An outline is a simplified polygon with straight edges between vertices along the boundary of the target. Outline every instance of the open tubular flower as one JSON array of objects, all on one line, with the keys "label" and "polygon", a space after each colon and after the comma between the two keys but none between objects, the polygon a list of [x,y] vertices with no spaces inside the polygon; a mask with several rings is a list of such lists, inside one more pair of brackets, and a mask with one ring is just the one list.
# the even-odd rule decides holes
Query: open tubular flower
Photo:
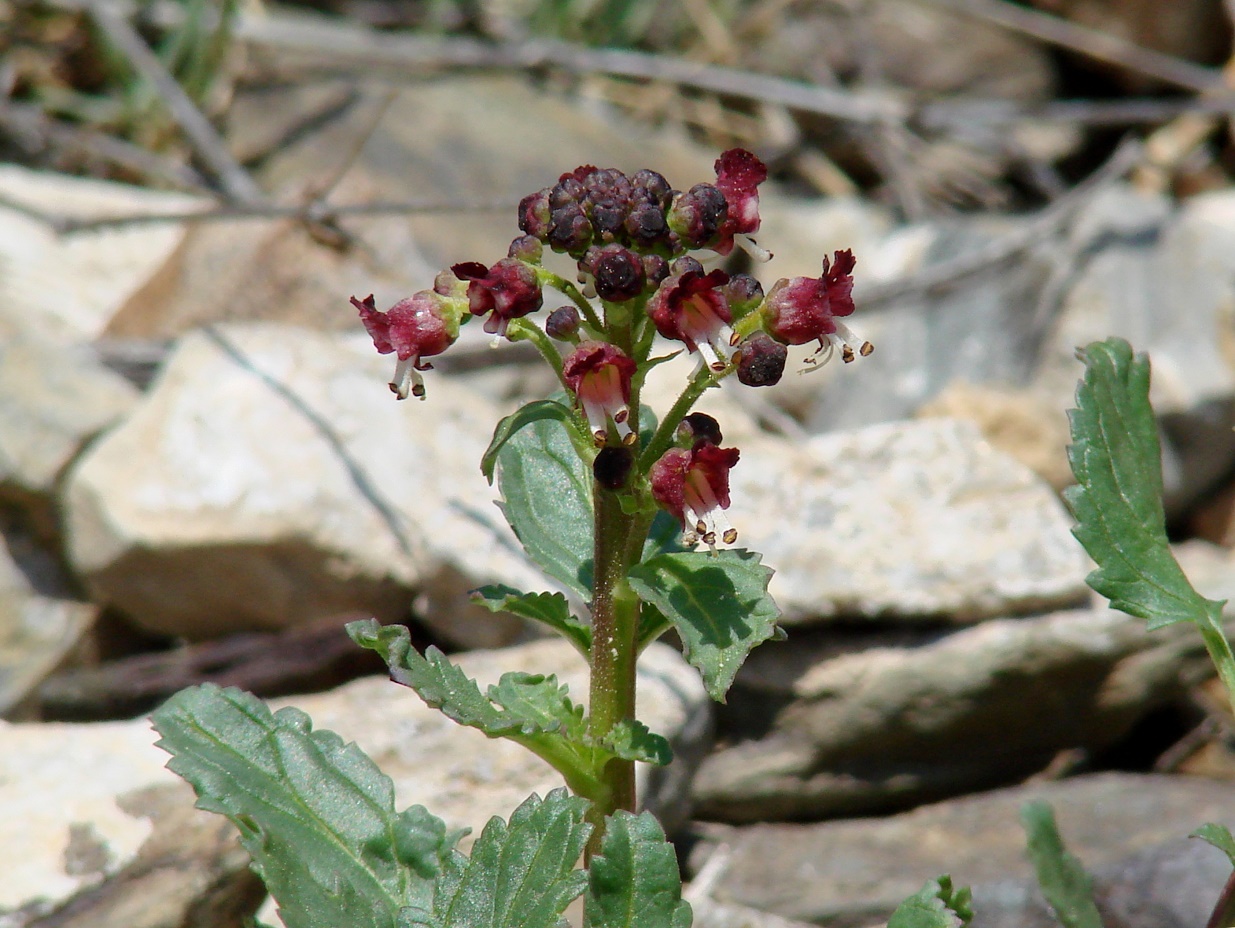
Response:
[{"label": "open tubular flower", "polygon": [[714,547],[718,538],[726,544],[736,543],[738,534],[722,511],[730,506],[729,471],[738,462],[740,453],[737,448],[723,448],[706,441],[698,441],[691,449],[671,448],[652,467],[649,472],[652,494],[660,506],[672,514],[682,524],[686,545],[694,544],[700,540]]},{"label": "open tubular flower", "polygon": [[532,267],[515,258],[504,258],[488,268],[477,262],[469,262],[453,265],[451,270],[460,279],[469,281],[467,293],[471,314],[478,316],[490,313],[484,324],[484,331],[500,337],[505,335],[510,320],[527,315],[540,309],[543,304],[542,288]]},{"label": "open tubular flower", "polygon": [[664,337],[684,342],[690,351],[698,351],[713,371],[723,371],[728,363],[728,351],[733,340],[732,317],[724,294],[720,288],[730,280],[725,271],[715,270],[705,274],[692,269],[667,278],[648,302],[647,311],[657,329]]},{"label": "open tubular flower", "polygon": [[636,370],[635,362],[612,344],[598,342],[584,342],[563,363],[563,377],[577,398],[597,443],[603,445],[608,435],[608,421],[612,421],[623,445],[633,444],[636,438],[629,424],[631,379]]},{"label": "open tubular flower", "polygon": [[433,367],[422,358],[442,353],[457,339],[459,327],[458,314],[450,312],[447,299],[432,291],[422,291],[397,303],[386,312],[377,312],[374,296],[370,295],[362,301],[351,296],[350,301],[356,308],[379,354],[397,353],[398,361],[394,379],[389,385],[401,401],[410,394],[423,399],[426,391],[420,373]]},{"label": "open tubular flower", "polygon": [[839,346],[844,362],[851,362],[855,357],[853,345],[858,344],[858,355],[867,356],[874,350],[868,341],[862,341],[838,318],[852,314],[855,308],[852,296],[854,257],[851,251],[835,251],[833,263],[825,257],[822,262],[823,274],[818,278],[798,278],[777,281],[761,307],[765,331],[778,341],[794,346],[817,340],[824,352],[824,363]]},{"label": "open tubular flower", "polygon": [[716,186],[723,195],[727,204],[727,215],[718,230],[718,239],[712,247],[721,255],[728,255],[732,250],[737,235],[746,235],[756,232],[760,228],[759,202],[757,186],[767,179],[767,168],[755,155],[743,149],[732,149],[723,153],[714,165],[718,176]]}]

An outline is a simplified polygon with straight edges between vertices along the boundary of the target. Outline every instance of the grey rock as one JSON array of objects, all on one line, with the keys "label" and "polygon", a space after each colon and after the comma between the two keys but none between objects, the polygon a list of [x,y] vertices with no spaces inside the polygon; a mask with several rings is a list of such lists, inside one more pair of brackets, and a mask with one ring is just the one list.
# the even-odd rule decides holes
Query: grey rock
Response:
[{"label": "grey rock", "polygon": [[1069,520],[1054,493],[1028,469],[983,441],[973,423],[941,419],[883,425],[815,437],[795,445],[769,440],[743,445],[741,462],[732,470],[730,521],[739,529],[739,542],[763,553],[765,562],[777,570],[770,587],[789,625],[807,624],[832,616],[929,618],[957,622],[1065,606],[1085,599],[1086,560],[1069,532]]},{"label": "grey rock", "polygon": [[366,611],[388,621],[405,617],[414,590],[425,598],[423,613],[455,641],[472,646],[500,644],[522,633],[520,624],[496,620],[467,602],[465,591],[488,581],[537,590],[542,583],[501,519],[477,465],[500,413],[484,397],[441,376],[432,380],[429,402],[396,403],[384,385],[391,375],[390,359],[377,355],[364,332],[342,337],[269,324],[213,330],[184,338],[141,406],[79,461],[67,480],[65,507],[69,557],[97,600],[121,609],[143,628],[197,640],[233,630],[280,628],[348,611]]},{"label": "grey rock", "polygon": [[[886,918],[904,898],[941,873],[949,873],[956,884],[975,886],[975,910],[1009,908],[1020,904],[1033,873],[1024,854],[1024,836],[1018,821],[1019,807],[1028,800],[1045,799],[1054,809],[1065,844],[1092,871],[1111,875],[1108,894],[1113,904],[1127,908],[1128,884],[1116,891],[1114,879],[1130,884],[1137,873],[1155,873],[1154,900],[1140,896],[1144,916],[1171,892],[1169,855],[1137,859],[1131,857],[1167,841],[1177,841],[1204,822],[1235,823],[1235,801],[1227,784],[1193,778],[1127,774],[1098,774],[1062,781],[1008,789],[944,802],[885,819],[858,819],[810,825],[758,825],[711,834],[692,856],[692,864],[703,861],[723,843],[731,855],[717,883],[716,901],[749,906],[790,918],[836,928],[857,928]],[[1196,885],[1198,900],[1175,911],[1211,905],[1230,867],[1215,868],[1210,862]],[[1028,920],[974,923],[1033,926],[1042,923]],[[1164,920],[1163,925],[1188,924]]]},{"label": "grey rock", "polygon": [[1043,769],[1061,750],[1099,751],[1121,740],[1146,713],[1181,699],[1189,683],[1207,672],[1207,659],[1198,637],[1189,627],[1147,632],[1143,620],[1106,610],[1068,612],[1036,618],[988,621],[976,627],[944,635],[924,633],[901,642],[860,635],[845,646],[833,635],[757,650],[740,673],[730,698],[759,734],[713,753],[705,762],[694,786],[701,816],[737,822],[866,814],[1012,781]]},{"label": "grey rock", "polygon": [[[261,900],[249,880],[242,879],[243,861],[229,864],[231,827],[223,819],[191,810],[191,793],[163,766],[168,757],[153,746],[156,738],[145,718],[126,722],[19,724],[0,723],[0,928],[24,928],[33,917],[59,911],[96,912],[89,904],[140,906],[145,898],[142,863],[157,845],[161,869],[150,880],[179,881],[159,892],[205,914],[233,911],[244,902],[251,913]],[[317,728],[331,729],[356,742],[393,778],[398,808],[420,802],[455,827],[471,827],[476,835],[492,815],[506,816],[533,790],[543,795],[560,784],[559,774],[522,748],[457,725],[424,705],[414,693],[377,676],[359,680],[331,692],[278,701],[308,710]],[[646,652],[640,668],[639,718],[670,739],[681,765],[662,774],[640,771],[646,804],[662,814],[671,829],[687,815],[685,780],[689,779],[693,761],[708,745],[710,706],[696,673],[667,646],[655,645]],[[509,670],[554,673],[580,698],[586,692],[584,662],[567,643],[556,640],[495,652],[474,652],[456,658],[465,672],[487,684]],[[210,838],[211,855],[204,858],[189,850],[197,844],[186,834],[181,855],[174,828],[165,836],[151,807],[156,801],[179,816],[170,820]],[[215,925],[221,922],[133,921],[134,925]],[[211,872],[227,877],[213,882],[204,878]],[[219,888],[231,887],[225,896],[211,895]],[[114,882],[133,881],[127,890]]]}]

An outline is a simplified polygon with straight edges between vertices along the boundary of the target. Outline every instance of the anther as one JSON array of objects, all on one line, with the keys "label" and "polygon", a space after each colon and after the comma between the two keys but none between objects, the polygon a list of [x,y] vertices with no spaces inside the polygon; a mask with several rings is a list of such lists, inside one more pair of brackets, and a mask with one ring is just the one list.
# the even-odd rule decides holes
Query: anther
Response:
[{"label": "anther", "polygon": [[735,543],[738,537],[738,533],[736,529],[730,528],[724,532],[722,537],[724,542],[727,544],[731,544]]},{"label": "anther", "polygon": [[843,363],[852,363],[855,359],[855,354],[851,347],[847,344],[843,346],[841,355]]},{"label": "anther", "polygon": [[864,341],[859,350],[859,354],[863,357],[866,357],[873,353],[874,347],[872,343],[868,341]]}]

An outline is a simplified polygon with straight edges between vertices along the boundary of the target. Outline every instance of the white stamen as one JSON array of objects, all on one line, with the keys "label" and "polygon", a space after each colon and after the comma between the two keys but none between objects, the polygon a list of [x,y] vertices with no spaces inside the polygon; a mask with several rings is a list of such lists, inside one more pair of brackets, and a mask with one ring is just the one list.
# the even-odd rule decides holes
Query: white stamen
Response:
[{"label": "white stamen", "polygon": [[752,239],[742,234],[734,235],[734,241],[736,245],[744,251],[755,261],[759,263],[766,263],[774,257],[773,253],[761,247]]},{"label": "white stamen", "polygon": [[410,395],[415,395],[420,399],[425,399],[425,393],[423,379],[415,366],[417,360],[414,356],[405,360],[399,360],[397,364],[394,379],[389,385],[399,400],[404,400]]}]

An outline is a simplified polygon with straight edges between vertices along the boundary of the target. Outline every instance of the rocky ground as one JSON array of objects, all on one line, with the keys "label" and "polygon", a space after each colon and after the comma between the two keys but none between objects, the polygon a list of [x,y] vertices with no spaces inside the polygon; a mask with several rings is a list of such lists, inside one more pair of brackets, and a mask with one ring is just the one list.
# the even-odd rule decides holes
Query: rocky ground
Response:
[{"label": "rocky ground", "polygon": [[[203,193],[59,173],[0,115],[8,149],[25,151],[0,173],[0,928],[225,928],[255,913],[264,897],[225,820],[193,810],[190,790],[166,770],[144,715],[177,688],[210,679],[299,707],[369,752],[394,779],[399,798],[471,828],[556,784],[551,770],[518,748],[452,725],[395,685],[340,630],[356,616],[410,624],[415,642],[446,647],[481,681],[513,668],[555,673],[582,691],[579,658],[520,622],[470,605],[465,592],[487,582],[546,589],[498,513],[477,464],[498,416],[553,387],[528,355],[469,329],[435,374],[428,403],[391,401],[388,366],[356,322],[346,297],[375,292],[379,306],[426,286],[440,266],[504,254],[518,198],[580,163],[657,168],[679,187],[710,178],[717,137],[750,145],[776,167],[762,200],[761,241],[776,252],[761,278],[817,274],[820,255],[848,247],[858,256],[855,323],[876,353],[760,392],[712,391],[703,402],[742,450],[729,517],[770,566],[789,639],[757,650],[720,706],[668,644],[646,656],[639,716],[672,741],[678,760],[668,771],[644,771],[643,794],[678,841],[700,926],[878,926],[902,898],[943,871],[974,888],[979,927],[1055,924],[1031,881],[1016,809],[1031,796],[1054,803],[1065,839],[1090,870],[1108,926],[1203,925],[1230,872],[1220,852],[1184,836],[1206,820],[1235,825],[1235,723],[1220,703],[1199,638],[1179,626],[1157,631],[1094,600],[1059,492],[1070,480],[1064,453],[1079,343],[1119,334],[1152,356],[1170,519],[1182,564],[1206,596],[1235,597],[1235,206],[1224,122],[1192,113],[1143,129],[1144,145],[1120,147],[1055,119],[1001,126],[960,104],[997,99],[1014,108],[1049,107],[1078,72],[1114,100],[1175,100],[1151,66],[1087,59],[980,15],[988,3],[871,0],[863,18],[829,3],[792,5],[791,31],[752,31],[728,53],[689,45],[695,57],[854,92],[893,87],[945,105],[907,136],[782,103],[740,108],[709,128],[704,97],[555,72],[407,74],[389,83],[399,55],[371,61],[386,82],[310,53],[284,13],[242,26],[249,57],[220,122],[228,149],[263,195],[280,203],[433,200],[476,208],[315,221],[275,217],[113,224],[64,232],[64,220],[212,209]],[[1155,50],[1198,82],[1229,50],[1229,25],[1219,3],[1040,3],[1040,7]],[[1187,117],[1211,124],[1181,156],[1160,155]],[[662,406],[680,369],[667,363],[650,379],[644,402]],[[333,28],[348,36],[363,11],[339,3]],[[867,177],[879,151],[897,154],[877,184]]]}]

